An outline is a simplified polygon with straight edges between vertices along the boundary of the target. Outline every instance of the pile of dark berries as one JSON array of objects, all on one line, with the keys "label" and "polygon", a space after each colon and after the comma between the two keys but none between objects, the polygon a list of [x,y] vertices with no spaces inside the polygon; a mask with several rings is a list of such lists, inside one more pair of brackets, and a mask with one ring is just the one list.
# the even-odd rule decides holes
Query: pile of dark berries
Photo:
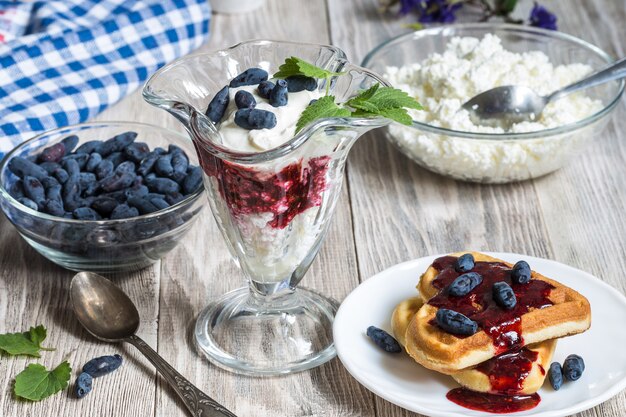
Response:
[{"label": "pile of dark berries", "polygon": [[9,193],[22,204],[32,209],[55,216],[81,220],[91,220],[122,219],[150,213],[167,208],[183,200],[202,186],[202,168],[190,164],[188,157],[182,149],[172,144],[167,150],[158,147],[151,151],[146,143],[136,142],[137,132],[124,132],[104,141],[94,140],[86,142],[76,148],[79,138],[74,135],[64,138],[61,142],[46,148],[40,153],[32,157],[13,157],[8,164],[9,170],[20,178],[9,187]]},{"label": "pile of dark berries", "polygon": [[[288,104],[288,93],[306,90],[313,91],[317,88],[317,82],[314,78],[302,76],[293,76],[273,82],[268,81],[268,72],[259,68],[249,68],[230,81],[229,85],[224,87],[217,93],[209,104],[205,114],[215,124],[219,123],[223,118],[230,101],[229,89],[251,85],[258,85],[257,89],[259,96],[267,100],[274,107],[280,107]],[[238,109],[234,120],[237,125],[247,130],[262,129],[271,129],[276,126],[277,122],[275,114],[269,111],[255,108],[257,104],[253,95],[247,91],[241,90],[235,94],[234,100]]]},{"label": "pile of dark berries", "polygon": [[550,383],[554,390],[559,390],[563,384],[564,380],[575,381],[579,379],[584,371],[585,367],[584,360],[578,355],[572,354],[567,357],[562,365],[557,362],[553,362],[550,366],[548,376]]},{"label": "pile of dark berries", "polygon": [[83,366],[83,370],[76,380],[74,387],[75,393],[78,398],[82,398],[88,394],[92,390],[93,382],[93,378],[97,378],[113,372],[121,366],[122,362],[122,357],[117,354],[110,356],[103,356],[92,359]]}]

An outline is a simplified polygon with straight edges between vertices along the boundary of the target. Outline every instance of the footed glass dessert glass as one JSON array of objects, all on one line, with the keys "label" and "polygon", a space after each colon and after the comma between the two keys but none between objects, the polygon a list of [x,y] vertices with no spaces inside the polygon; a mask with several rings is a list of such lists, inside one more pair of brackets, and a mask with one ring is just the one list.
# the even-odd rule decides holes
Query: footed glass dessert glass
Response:
[{"label": "footed glass dessert glass", "polygon": [[[332,323],[337,307],[336,302],[315,292],[297,287],[317,254],[327,230],[342,185],[344,168],[348,152],[357,138],[370,129],[386,125],[388,121],[382,118],[340,118],[320,119],[310,124],[285,143],[263,152],[241,152],[225,146],[224,138],[203,112],[213,96],[236,75],[251,67],[259,67],[273,74],[288,57],[295,56],[334,72],[345,72],[330,81],[329,91],[342,103],[376,83],[389,85],[370,71],[350,64],[341,50],[332,46],[266,41],[250,41],[216,53],[191,55],[160,69],[146,84],[143,95],[148,102],[169,112],[184,124],[194,143],[205,174],[205,184],[214,216],[233,256],[248,280],[249,287],[229,292],[203,310],[196,321],[195,334],[198,347],[213,363],[231,371],[254,375],[276,375],[309,369],[330,360],[335,354],[332,336]],[[324,80],[317,87],[322,94],[327,90]]]}]

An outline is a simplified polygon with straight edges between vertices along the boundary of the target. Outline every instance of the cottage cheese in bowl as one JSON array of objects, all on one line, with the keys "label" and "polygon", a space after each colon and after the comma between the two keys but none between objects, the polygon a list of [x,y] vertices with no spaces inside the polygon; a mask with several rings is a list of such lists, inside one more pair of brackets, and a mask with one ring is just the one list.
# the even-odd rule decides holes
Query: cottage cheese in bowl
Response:
[{"label": "cottage cheese in bowl", "polygon": [[[417,62],[394,66],[385,65],[384,76],[391,84],[415,97],[425,107],[422,111],[409,110],[415,122],[449,130],[449,134],[437,134],[438,130],[421,129],[418,123],[408,127],[397,124],[389,125],[388,130],[390,138],[402,151],[422,165],[436,172],[459,179],[482,182],[501,183],[537,177],[559,169],[574,151],[591,136],[590,125],[561,135],[537,135],[520,139],[514,137],[521,133],[542,131],[576,123],[602,110],[603,102],[581,92],[572,94],[549,104],[537,120],[515,124],[508,129],[474,124],[462,105],[477,94],[498,86],[515,85],[527,86],[543,96],[584,77],[593,71],[591,66],[581,63],[555,65],[544,52],[537,50],[518,53],[507,50],[499,36],[487,33],[482,37],[451,37],[442,52],[429,54],[427,58]],[[455,136],[453,131],[477,134],[472,138]]]}]

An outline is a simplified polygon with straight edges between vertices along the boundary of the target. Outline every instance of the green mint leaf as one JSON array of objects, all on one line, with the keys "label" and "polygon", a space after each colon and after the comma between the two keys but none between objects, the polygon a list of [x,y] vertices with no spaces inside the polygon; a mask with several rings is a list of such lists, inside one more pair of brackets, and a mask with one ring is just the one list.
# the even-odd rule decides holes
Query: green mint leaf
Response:
[{"label": "green mint leaf", "polygon": [[373,113],[360,110],[357,110],[351,114],[356,117],[370,117],[381,116],[395,121],[405,125],[412,125],[412,118],[404,108],[390,108],[388,109],[382,109],[377,112]]},{"label": "green mint leaf", "polygon": [[11,355],[26,355],[36,357],[40,357],[39,350],[48,350],[41,347],[41,343],[45,340],[47,333],[45,327],[41,325],[35,327],[31,327],[28,332],[18,333],[0,334],[0,349]]},{"label": "green mint leaf", "polygon": [[318,79],[328,79],[334,76],[340,75],[343,73],[335,73],[316,66],[297,57],[291,57],[286,59],[284,63],[279,67],[279,71],[272,76],[275,78],[285,78],[298,75],[310,77]]},{"label": "green mint leaf", "polygon": [[335,96],[324,96],[307,107],[302,113],[296,125],[296,133],[313,121],[321,118],[338,117],[351,117],[351,111],[347,109],[339,107],[335,102]]},{"label": "green mint leaf", "polygon": [[15,378],[14,391],[15,395],[22,398],[33,401],[39,401],[52,395],[66,388],[68,385],[71,373],[71,368],[68,362],[64,361],[50,372],[44,366],[37,364],[31,364]]},{"label": "green mint leaf", "polygon": [[401,108],[409,108],[421,110],[422,106],[405,92],[401,90],[390,87],[378,87],[378,83],[369,89],[362,92],[357,96],[349,100],[345,104],[357,110],[382,115],[382,111],[386,109]]}]

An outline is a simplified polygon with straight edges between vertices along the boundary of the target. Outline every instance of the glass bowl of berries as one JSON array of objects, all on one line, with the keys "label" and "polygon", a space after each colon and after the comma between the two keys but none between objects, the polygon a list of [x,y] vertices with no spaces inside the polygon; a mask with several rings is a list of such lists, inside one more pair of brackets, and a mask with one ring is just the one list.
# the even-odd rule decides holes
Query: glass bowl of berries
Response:
[{"label": "glass bowl of berries", "polygon": [[191,141],[182,134],[148,124],[117,122],[81,124],[50,131],[28,140],[7,154],[0,164],[0,206],[6,217],[33,248],[53,262],[70,270],[106,273],[141,269],[151,264],[173,249],[193,224],[204,205],[203,174]]}]

